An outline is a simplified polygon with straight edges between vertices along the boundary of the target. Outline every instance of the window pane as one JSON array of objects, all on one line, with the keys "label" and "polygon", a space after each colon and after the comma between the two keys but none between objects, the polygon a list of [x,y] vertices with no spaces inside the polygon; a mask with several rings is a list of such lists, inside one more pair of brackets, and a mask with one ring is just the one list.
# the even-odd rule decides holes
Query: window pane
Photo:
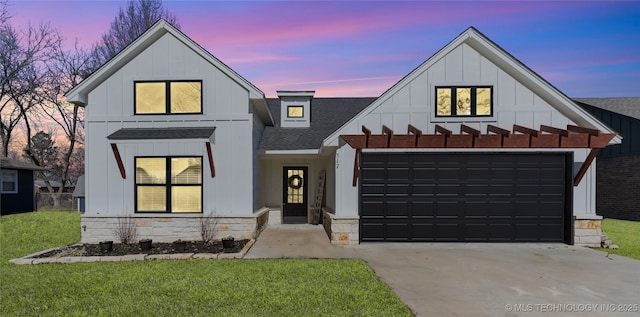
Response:
[{"label": "window pane", "polygon": [[457,115],[471,115],[471,88],[456,88],[456,109]]},{"label": "window pane", "polygon": [[171,158],[171,178],[172,184],[202,184],[202,158],[187,157],[189,158]]},{"label": "window pane", "polygon": [[137,186],[137,211],[155,211],[162,212],[166,211],[166,187],[162,186]]},{"label": "window pane", "polygon": [[163,156],[162,158],[136,158],[136,184],[166,184],[166,160]]},{"label": "window pane", "polygon": [[137,114],[166,113],[166,97],[165,82],[151,82],[149,83],[136,83],[135,86],[136,89],[135,112]]},{"label": "window pane", "polygon": [[304,115],[303,110],[304,112],[304,107],[302,106],[288,106],[287,111],[288,111],[287,116],[291,118],[302,118]]},{"label": "window pane", "polygon": [[288,181],[287,194],[287,203],[304,203],[304,170],[288,170],[288,176],[287,183]]},{"label": "window pane", "polygon": [[451,116],[451,88],[437,88],[437,116]]},{"label": "window pane", "polygon": [[476,93],[476,115],[491,115],[491,88],[477,88]]},{"label": "window pane", "polygon": [[198,113],[202,112],[201,104],[201,82],[170,82],[171,96],[171,113]]},{"label": "window pane", "polygon": [[17,192],[17,171],[13,170],[11,171],[2,171],[1,178],[2,178],[1,191],[4,192]]},{"label": "window pane", "polygon": [[172,212],[201,212],[202,210],[201,202],[202,202],[201,190],[201,186],[172,186]]}]

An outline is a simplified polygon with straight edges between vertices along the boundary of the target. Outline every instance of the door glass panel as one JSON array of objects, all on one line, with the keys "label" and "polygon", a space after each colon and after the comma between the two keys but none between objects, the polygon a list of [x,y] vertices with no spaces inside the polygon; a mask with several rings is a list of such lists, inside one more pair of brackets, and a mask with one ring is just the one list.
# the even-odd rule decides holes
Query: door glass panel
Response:
[{"label": "door glass panel", "polygon": [[293,169],[295,170],[288,170],[287,177],[288,186],[287,187],[287,203],[304,203],[304,170],[299,170]]}]

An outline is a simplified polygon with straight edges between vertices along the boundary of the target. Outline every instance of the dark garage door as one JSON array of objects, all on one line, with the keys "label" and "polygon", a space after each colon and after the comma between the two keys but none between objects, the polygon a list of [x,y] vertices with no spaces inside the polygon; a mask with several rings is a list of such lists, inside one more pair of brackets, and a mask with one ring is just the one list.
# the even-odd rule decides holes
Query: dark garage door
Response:
[{"label": "dark garage door", "polygon": [[360,164],[360,241],[454,241],[477,242],[570,242],[570,219],[569,213],[570,195],[568,164],[569,155],[564,153],[445,153],[370,153],[361,153]]}]

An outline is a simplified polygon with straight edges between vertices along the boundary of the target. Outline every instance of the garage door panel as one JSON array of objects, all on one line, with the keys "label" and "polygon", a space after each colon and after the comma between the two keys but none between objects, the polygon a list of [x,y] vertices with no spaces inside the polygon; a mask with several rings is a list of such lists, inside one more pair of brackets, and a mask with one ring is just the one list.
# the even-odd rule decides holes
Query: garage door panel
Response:
[{"label": "garage door panel", "polygon": [[431,201],[413,201],[412,204],[412,216],[415,218],[427,217],[431,217],[435,216],[435,212],[434,203]]},{"label": "garage door panel", "polygon": [[478,153],[462,154],[438,153],[375,153],[374,162],[369,162],[369,152],[361,155],[361,176],[371,166],[375,173],[366,178],[361,178],[361,241],[528,241],[562,242],[564,238],[566,210],[571,198],[566,197],[566,187],[570,176],[567,171],[565,154]]},{"label": "garage door panel", "polygon": [[406,238],[409,234],[409,224],[407,223],[388,223],[386,227],[387,232],[386,233],[386,238],[390,240],[406,240]]},{"label": "garage door panel", "polygon": [[436,169],[434,168],[414,167],[413,170],[413,179],[417,181],[424,180],[432,180],[436,178]]},{"label": "garage door panel", "polygon": [[404,218],[408,217],[410,213],[409,204],[407,201],[389,201],[388,203],[387,201],[386,216],[389,217],[404,217]]},{"label": "garage door panel", "polygon": [[438,223],[434,225],[434,240],[439,241],[455,241],[459,240],[458,235],[458,224],[442,223]]},{"label": "garage door panel", "polygon": [[409,178],[409,168],[404,167],[406,168],[388,168],[387,171],[386,179],[387,181],[391,181],[398,180],[402,182],[406,182]]},{"label": "garage door panel", "polygon": [[407,184],[388,184],[385,189],[386,195],[393,196],[401,195],[404,196],[408,196],[410,192],[410,186]]},{"label": "garage door panel", "polygon": [[362,208],[361,213],[362,215],[366,215],[367,217],[376,216],[380,216],[380,217],[384,216],[385,212],[385,202],[383,201],[378,201],[366,200],[368,201],[362,203]]},{"label": "garage door panel", "polygon": [[381,184],[366,184],[368,185],[363,185],[361,188],[361,194],[364,195],[383,195],[385,191],[385,186]]},{"label": "garage door panel", "polygon": [[385,233],[384,230],[384,224],[380,223],[364,223],[361,221],[360,229],[360,233],[363,241],[383,241]]},{"label": "garage door panel", "polygon": [[413,223],[412,226],[413,239],[420,241],[433,241],[435,234],[435,229],[433,224],[427,223]]}]

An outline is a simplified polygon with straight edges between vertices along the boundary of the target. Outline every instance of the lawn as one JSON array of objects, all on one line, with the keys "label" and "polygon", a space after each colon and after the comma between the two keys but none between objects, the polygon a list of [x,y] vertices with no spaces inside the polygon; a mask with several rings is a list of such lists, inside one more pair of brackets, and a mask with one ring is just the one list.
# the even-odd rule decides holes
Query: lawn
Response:
[{"label": "lawn", "polygon": [[611,219],[604,219],[602,223],[602,230],[613,243],[618,245],[620,248],[616,250],[612,249],[600,249],[600,250],[614,254],[632,258],[640,260],[640,222]]},{"label": "lawn", "polygon": [[281,259],[267,260],[169,260],[104,263],[52,264],[20,266],[9,263],[9,259],[23,256],[39,250],[70,244],[79,240],[79,214],[70,212],[41,212],[0,217],[0,315],[5,316],[411,316],[411,312],[403,304],[362,260]]}]

